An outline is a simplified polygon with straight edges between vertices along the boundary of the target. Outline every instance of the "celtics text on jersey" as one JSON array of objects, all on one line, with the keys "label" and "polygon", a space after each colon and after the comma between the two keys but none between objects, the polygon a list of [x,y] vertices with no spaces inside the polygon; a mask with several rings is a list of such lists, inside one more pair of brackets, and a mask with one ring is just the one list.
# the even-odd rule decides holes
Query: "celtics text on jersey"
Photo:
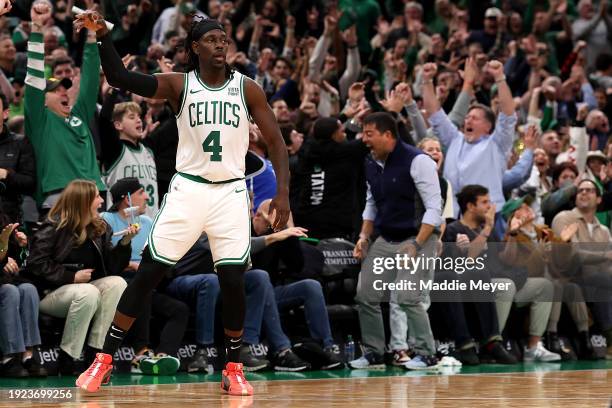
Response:
[{"label": "celtics text on jersey", "polygon": [[220,183],[232,180],[244,178],[245,161],[249,140],[249,115],[245,100],[245,86],[246,77],[236,71],[221,87],[215,88],[205,85],[195,70],[185,74],[185,79],[180,110],[177,115],[177,123],[179,138],[176,166],[177,172],[197,177],[206,182]]}]

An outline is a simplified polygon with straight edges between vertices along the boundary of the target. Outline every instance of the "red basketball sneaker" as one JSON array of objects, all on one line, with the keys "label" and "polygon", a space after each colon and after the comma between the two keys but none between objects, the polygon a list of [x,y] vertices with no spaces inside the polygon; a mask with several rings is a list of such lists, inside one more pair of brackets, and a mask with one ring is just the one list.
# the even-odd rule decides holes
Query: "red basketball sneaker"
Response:
[{"label": "red basketball sneaker", "polygon": [[239,396],[246,395],[253,395],[253,389],[252,387],[245,378],[243,372],[243,365],[240,363],[236,363],[228,362],[222,373],[221,389],[225,391],[230,395],[235,395]]},{"label": "red basketball sneaker", "polygon": [[79,376],[76,382],[76,386],[88,392],[97,392],[102,384],[107,384],[110,380],[113,367],[112,362],[112,355],[101,353],[97,353],[95,359],[88,369]]}]

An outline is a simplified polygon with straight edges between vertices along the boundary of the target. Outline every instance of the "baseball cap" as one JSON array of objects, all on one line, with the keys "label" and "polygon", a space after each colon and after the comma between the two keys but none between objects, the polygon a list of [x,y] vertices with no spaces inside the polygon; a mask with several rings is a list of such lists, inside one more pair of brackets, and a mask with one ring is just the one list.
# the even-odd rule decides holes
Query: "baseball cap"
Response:
[{"label": "baseball cap", "polygon": [[600,150],[595,150],[597,151],[592,151],[588,152],[587,157],[587,162],[591,159],[592,159],[596,158],[601,160],[604,164],[608,164],[608,159],[604,153]]},{"label": "baseball cap", "polygon": [[197,10],[197,9],[192,2],[186,2],[181,4],[179,9],[182,14],[187,15]]},{"label": "baseball cap", "polygon": [[60,85],[65,87],[63,88],[68,89],[72,87],[72,81],[68,78],[64,78],[60,79],[52,77],[53,78],[49,78],[46,82],[46,92],[53,91],[57,89]]},{"label": "baseball cap", "polygon": [[507,220],[511,217],[513,213],[523,205],[523,203],[530,205],[533,201],[533,197],[529,195],[524,196],[507,201],[502,208],[501,213],[504,219]]},{"label": "baseball cap", "polygon": [[130,194],[132,194],[143,188],[138,179],[134,177],[129,177],[118,180],[111,188],[110,191],[112,198],[113,204],[108,210],[108,212],[116,212],[122,200]]},{"label": "baseball cap", "polygon": [[495,7],[490,7],[492,8],[488,8],[485,13],[485,18],[499,18],[503,15],[501,10]]}]

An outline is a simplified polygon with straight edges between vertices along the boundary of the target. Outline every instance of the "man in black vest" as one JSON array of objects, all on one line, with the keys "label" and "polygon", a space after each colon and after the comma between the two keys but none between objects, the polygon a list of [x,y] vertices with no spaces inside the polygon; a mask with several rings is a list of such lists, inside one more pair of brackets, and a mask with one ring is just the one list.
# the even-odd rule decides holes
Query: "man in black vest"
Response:
[{"label": "man in black vest", "polygon": [[[365,160],[365,170],[368,189],[366,206],[359,240],[356,245],[354,255],[363,261],[356,295],[363,342],[367,352],[360,358],[349,363],[352,368],[383,368],[383,357],[385,338],[380,302],[391,300],[399,305],[406,312],[408,331],[416,339],[415,350],[417,355],[403,366],[409,369],[426,369],[436,365],[434,341],[425,305],[428,301],[428,292],[421,283],[433,279],[433,262],[415,267],[412,262],[423,256],[430,258],[435,257],[438,228],[442,224],[441,211],[442,201],[435,161],[421,151],[398,140],[397,124],[389,113],[373,113],[365,118],[363,128],[363,141],[371,149],[371,156]],[[375,230],[380,235],[368,250],[368,245]],[[399,288],[389,287],[394,284],[404,285]]]}]

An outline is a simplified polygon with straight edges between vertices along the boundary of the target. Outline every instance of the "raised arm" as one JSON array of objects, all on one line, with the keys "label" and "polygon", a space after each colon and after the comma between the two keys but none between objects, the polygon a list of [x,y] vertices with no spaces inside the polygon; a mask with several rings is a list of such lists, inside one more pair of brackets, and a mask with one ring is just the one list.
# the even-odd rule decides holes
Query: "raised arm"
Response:
[{"label": "raised arm", "polygon": [[474,86],[477,79],[481,74],[480,70],[474,58],[468,58],[465,63],[464,78],[462,89],[451,111],[448,116],[452,123],[459,128],[463,125],[464,119],[469,109],[470,103],[475,94],[474,90]]},{"label": "raised arm", "polygon": [[515,188],[517,188],[527,181],[531,173],[533,161],[533,151],[530,147],[523,152],[514,166],[504,172],[502,182],[503,192],[510,192]]},{"label": "raised arm", "polygon": [[114,46],[109,32],[105,24],[102,15],[95,11],[89,10],[77,16],[74,25],[77,31],[86,28],[96,32],[99,43],[99,50],[103,70],[110,85],[117,88],[121,88],[145,97],[160,99],[167,99],[176,113],[179,108],[179,102],[184,82],[184,74],[178,73],[172,73],[149,75],[127,70],[117,52]]},{"label": "raised arm", "polygon": [[270,159],[273,165],[277,181],[277,188],[276,195],[270,205],[270,213],[275,211],[276,215],[272,226],[277,231],[285,227],[288,221],[290,212],[289,205],[289,176],[288,155],[286,147],[273,112],[267,102],[266,97],[264,92],[253,80],[245,78],[246,100],[249,112],[254,119],[261,132],[263,138],[266,144]]},{"label": "raised arm", "polygon": [[500,111],[509,117],[515,113],[514,102],[510,88],[507,84],[503,64],[500,62],[495,60],[487,63],[486,71],[493,76],[498,88]]},{"label": "raised arm", "polygon": [[517,188],[527,181],[531,173],[533,161],[533,153],[536,146],[536,142],[538,135],[538,131],[536,126],[532,125],[528,127],[524,137],[524,141],[525,149],[519,159],[513,167],[505,171],[503,177],[502,184],[504,192],[509,192],[515,188]]},{"label": "raised arm", "polygon": [[80,83],[79,94],[75,105],[74,110],[80,114],[82,118],[90,122],[93,118],[95,113],[99,87],[100,83],[100,62],[98,50],[96,44],[96,37],[94,32],[88,30],[86,43],[84,47],[83,60],[81,71],[82,73]]},{"label": "raised arm", "polygon": [[440,104],[436,95],[433,81],[435,76],[437,72],[437,67],[435,63],[427,63],[422,67],[421,74],[422,72],[421,81],[422,85],[421,92],[423,100],[423,105],[425,109],[430,116],[434,114],[440,110]]},{"label": "raised arm", "polygon": [[46,84],[44,70],[44,43],[43,39],[42,28],[45,23],[51,16],[51,11],[49,5],[44,1],[33,4],[31,11],[32,27],[32,31],[29,37],[27,53],[27,72],[25,83],[24,105],[26,134],[35,147],[40,146],[44,136],[41,131],[45,125],[47,111],[45,108],[45,92]]},{"label": "raised arm", "polygon": [[599,14],[595,14],[592,19],[586,22],[576,21],[572,27],[573,29],[573,33],[574,41],[581,40],[587,40],[592,31],[596,28],[600,21],[601,17]]},{"label": "raised arm", "polygon": [[317,42],[309,61],[309,71],[308,75],[310,80],[315,81],[320,80],[321,72],[324,62],[325,56],[332,42],[332,38],[338,23],[336,18],[331,16],[326,16],[324,20],[324,32]]},{"label": "raised arm", "polygon": [[295,27],[296,23],[295,18],[291,15],[287,15],[286,17],[285,40],[282,52],[282,56],[287,59],[292,60],[293,59],[294,47],[296,43],[295,38]]},{"label": "raised arm", "polygon": [[408,119],[410,122],[414,131],[415,141],[417,143],[427,136],[427,127],[424,119],[416,103],[413,98],[411,88],[408,83],[405,82],[397,85],[394,92],[400,97],[406,110],[408,115]]},{"label": "raised arm", "polygon": [[339,88],[341,101],[347,98],[349,87],[358,80],[361,69],[361,62],[358,48],[357,47],[357,41],[356,26],[354,25],[343,32],[343,38],[347,46],[347,61],[345,70],[339,81]]},{"label": "raised arm", "polygon": [[411,100],[405,107],[408,115],[408,119],[410,122],[414,131],[415,141],[416,143],[420,142],[423,138],[427,137],[427,127],[424,119],[415,101]]},{"label": "raised arm", "polygon": [[576,120],[569,129],[570,142],[570,146],[574,148],[575,165],[580,173],[585,172],[587,156],[589,148],[589,137],[584,122],[588,113],[588,107],[583,105],[578,111]]},{"label": "raised arm", "polygon": [[429,122],[432,127],[434,135],[438,137],[445,148],[449,147],[453,140],[461,135],[457,128],[449,119],[444,111],[441,107],[435,92],[433,80],[436,74],[437,68],[436,64],[432,63],[426,63],[422,69],[422,88],[421,92],[424,107],[429,115]]},{"label": "raised arm", "polygon": [[473,97],[473,93],[471,94],[465,91],[465,86],[458,96],[452,109],[448,115],[449,119],[453,124],[459,128],[463,126],[463,123],[469,109],[471,101]]},{"label": "raised arm", "polygon": [[512,147],[513,138],[517,119],[515,112],[514,102],[511,91],[506,81],[503,65],[500,61],[491,61],[487,63],[486,69],[493,77],[498,88],[500,110],[494,132],[491,136],[494,142],[498,145],[502,152],[508,153]]}]

